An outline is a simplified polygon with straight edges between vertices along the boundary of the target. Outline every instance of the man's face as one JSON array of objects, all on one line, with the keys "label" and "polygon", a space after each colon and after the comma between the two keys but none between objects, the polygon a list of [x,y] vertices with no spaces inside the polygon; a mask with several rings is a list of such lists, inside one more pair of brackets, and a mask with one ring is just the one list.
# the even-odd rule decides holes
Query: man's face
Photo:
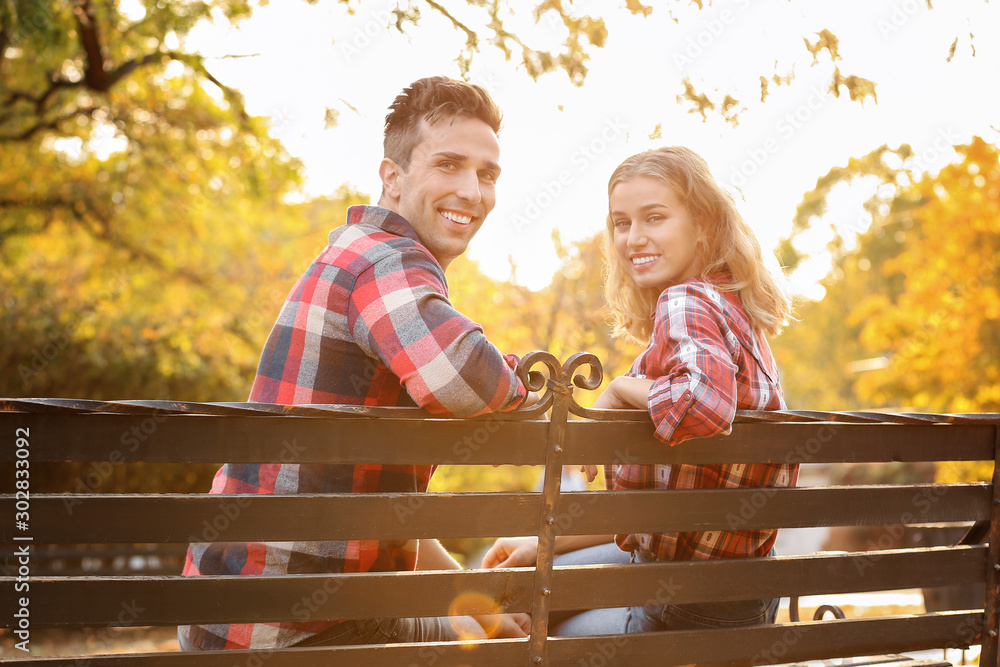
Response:
[{"label": "man's face", "polygon": [[495,204],[495,184],[500,173],[498,140],[492,129],[484,122],[475,118],[455,117],[442,119],[432,124],[421,121],[419,142],[413,149],[408,167],[404,170],[388,157],[384,159],[380,168],[384,189],[382,205],[402,215],[414,228],[421,241],[445,269],[453,259],[463,253]]}]

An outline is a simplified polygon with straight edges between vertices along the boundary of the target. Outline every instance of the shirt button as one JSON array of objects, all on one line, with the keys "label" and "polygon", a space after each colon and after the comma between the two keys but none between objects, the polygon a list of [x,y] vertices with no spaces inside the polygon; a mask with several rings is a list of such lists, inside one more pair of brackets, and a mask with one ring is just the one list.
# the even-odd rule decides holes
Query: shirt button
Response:
[{"label": "shirt button", "polygon": [[692,393],[688,392],[684,394],[684,399],[686,400],[690,400],[691,398],[691,394]]}]

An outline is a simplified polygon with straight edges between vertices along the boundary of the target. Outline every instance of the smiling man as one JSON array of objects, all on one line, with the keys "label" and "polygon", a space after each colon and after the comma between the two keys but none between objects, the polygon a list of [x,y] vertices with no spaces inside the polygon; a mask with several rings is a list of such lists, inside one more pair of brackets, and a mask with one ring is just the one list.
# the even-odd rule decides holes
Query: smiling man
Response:
[{"label": "smiling man", "polygon": [[[329,243],[293,287],[265,344],[249,401],[286,404],[418,405],[436,414],[461,417],[517,407],[527,393],[514,372],[518,357],[502,354],[485,337],[480,327],[451,307],[444,269],[463,252],[495,204],[495,184],[500,172],[498,133],[501,115],[493,101],[482,88],[439,76],[416,81],[396,98],[385,121],[384,155],[380,168],[383,190],[378,206],[352,206],[346,224],[330,232]],[[460,568],[436,540],[336,540],[316,542],[192,543],[184,575],[265,575]],[[525,617],[493,619],[451,618],[368,619],[333,622],[317,620],[303,607],[291,610],[295,621],[179,627],[179,641],[183,650],[264,649],[291,646],[451,640],[485,634],[480,624],[499,628],[499,636],[524,636]],[[216,475],[211,492],[276,494],[425,492],[433,469],[430,465],[335,465],[291,462],[276,464],[225,464]]]}]

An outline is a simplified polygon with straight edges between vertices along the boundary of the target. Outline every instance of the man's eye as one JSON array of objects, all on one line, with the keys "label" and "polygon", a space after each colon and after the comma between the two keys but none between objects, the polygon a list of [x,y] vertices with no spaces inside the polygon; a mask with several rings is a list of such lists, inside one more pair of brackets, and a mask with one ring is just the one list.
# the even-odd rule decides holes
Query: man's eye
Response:
[{"label": "man's eye", "polygon": [[491,183],[495,183],[497,179],[497,175],[492,172],[484,172],[479,175],[485,181]]}]

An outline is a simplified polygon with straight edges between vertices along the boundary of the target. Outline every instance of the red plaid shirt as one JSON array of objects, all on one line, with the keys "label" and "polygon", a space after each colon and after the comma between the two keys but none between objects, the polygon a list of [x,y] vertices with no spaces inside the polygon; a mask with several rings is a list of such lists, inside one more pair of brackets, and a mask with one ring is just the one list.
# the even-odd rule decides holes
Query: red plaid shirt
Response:
[{"label": "red plaid shirt", "polygon": [[[636,360],[627,376],[656,379],[648,394],[649,409],[659,439],[672,446],[690,439],[729,433],[736,409],[768,410],[785,409],[775,361],[763,335],[753,329],[736,293],[719,291],[713,286],[729,282],[729,275],[711,275],[706,280],[694,278],[666,290],[660,295],[654,315],[654,329],[649,346]],[[607,488],[616,490],[786,487],[795,485],[799,466],[790,464],[664,465],[615,465],[606,467]],[[774,543],[777,530],[680,532],[616,535],[616,543],[625,551],[637,550],[649,559],[665,561],[767,556]]]},{"label": "red plaid shirt", "polygon": [[[356,206],[349,208],[347,224],[331,232],[328,245],[293,288],[265,345],[249,401],[285,404],[417,405],[444,416],[468,416],[516,407],[527,393],[513,371],[518,359],[513,355],[504,356],[486,338],[481,328],[450,305],[444,270],[421,243],[411,225],[397,214],[377,207]],[[184,575],[268,575],[413,570],[416,562],[415,540],[341,540],[310,542],[192,543],[184,569]],[[279,464],[226,464],[216,473],[211,494],[257,493],[264,494],[425,492],[433,470],[430,466],[400,465],[338,465],[288,462]],[[181,626],[181,631],[195,645],[205,650],[286,647],[333,626],[336,622],[310,620],[308,607],[290,610],[299,622]]]}]

